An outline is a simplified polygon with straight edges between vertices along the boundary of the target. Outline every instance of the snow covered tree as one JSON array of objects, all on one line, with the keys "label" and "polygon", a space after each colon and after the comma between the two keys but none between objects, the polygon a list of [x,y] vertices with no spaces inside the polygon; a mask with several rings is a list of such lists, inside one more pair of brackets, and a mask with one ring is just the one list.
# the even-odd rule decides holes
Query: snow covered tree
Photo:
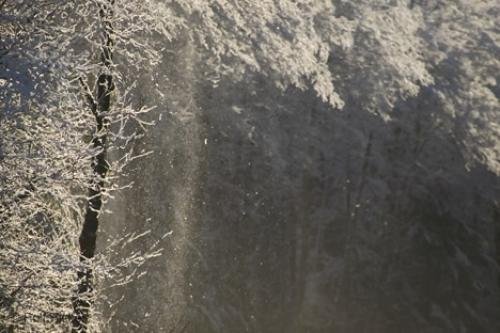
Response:
[{"label": "snow covered tree", "polygon": [[[449,6],[440,0],[430,2],[391,0],[349,2],[341,0],[268,0],[264,1],[238,0],[144,0],[90,0],[75,2],[52,0],[42,2],[2,0],[0,4],[0,96],[2,137],[0,143],[2,237],[1,260],[5,268],[0,276],[2,304],[0,315],[8,329],[38,330],[66,330],[70,320],[74,332],[99,329],[90,319],[96,296],[94,275],[99,272],[95,265],[96,232],[106,199],[122,187],[124,166],[143,152],[133,155],[130,144],[151,125],[140,118],[144,112],[158,112],[161,106],[148,101],[162,101],[163,92],[161,67],[176,40],[187,40],[203,59],[203,79],[217,86],[221,80],[244,81],[253,74],[263,75],[283,92],[290,87],[313,91],[324,102],[336,109],[365,109],[387,121],[397,118],[395,105],[420,93],[427,85],[451,113],[440,121],[455,125],[450,130],[464,132],[463,150],[469,152],[471,163],[486,161],[492,170],[498,170],[498,113],[497,78],[490,74],[499,69],[497,36],[493,19],[498,12],[494,1],[457,2]],[[454,109],[463,109],[464,102],[475,110],[458,115]],[[104,266],[102,276],[115,271]],[[357,205],[350,201],[348,210]],[[142,85],[152,89],[145,92]]]}]

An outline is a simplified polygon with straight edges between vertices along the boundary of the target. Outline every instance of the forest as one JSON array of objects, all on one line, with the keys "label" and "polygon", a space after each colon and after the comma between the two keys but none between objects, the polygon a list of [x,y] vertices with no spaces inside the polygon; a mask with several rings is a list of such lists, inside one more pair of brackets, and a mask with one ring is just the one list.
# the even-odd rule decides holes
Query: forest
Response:
[{"label": "forest", "polygon": [[0,0],[0,333],[46,332],[97,333],[103,332],[220,333],[500,333],[500,2],[489,0]]}]

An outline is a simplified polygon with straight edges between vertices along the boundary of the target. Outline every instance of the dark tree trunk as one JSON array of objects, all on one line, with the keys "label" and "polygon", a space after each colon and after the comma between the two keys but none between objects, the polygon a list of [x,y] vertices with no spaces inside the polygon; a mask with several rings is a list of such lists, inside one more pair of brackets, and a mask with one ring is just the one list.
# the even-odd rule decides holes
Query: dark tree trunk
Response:
[{"label": "dark tree trunk", "polygon": [[[81,266],[77,272],[78,280],[77,294],[73,302],[74,312],[72,327],[72,332],[87,332],[87,326],[90,315],[90,309],[93,304],[93,292],[94,288],[93,273],[90,261],[95,256],[96,236],[99,224],[99,215],[102,205],[102,197],[105,187],[106,176],[109,168],[106,158],[107,152],[106,148],[109,124],[108,115],[111,104],[111,94],[113,86],[111,70],[112,58],[112,26],[109,20],[112,15],[112,6],[114,1],[110,0],[107,5],[100,8],[99,15],[104,25],[104,43],[101,53],[101,61],[104,68],[97,81],[96,99],[87,88],[86,94],[91,110],[95,117],[96,124],[94,136],[92,142],[97,154],[92,161],[92,167],[94,179],[89,189],[89,198],[87,204],[85,216],[79,240]],[[83,79],[79,81],[85,86]]]}]

